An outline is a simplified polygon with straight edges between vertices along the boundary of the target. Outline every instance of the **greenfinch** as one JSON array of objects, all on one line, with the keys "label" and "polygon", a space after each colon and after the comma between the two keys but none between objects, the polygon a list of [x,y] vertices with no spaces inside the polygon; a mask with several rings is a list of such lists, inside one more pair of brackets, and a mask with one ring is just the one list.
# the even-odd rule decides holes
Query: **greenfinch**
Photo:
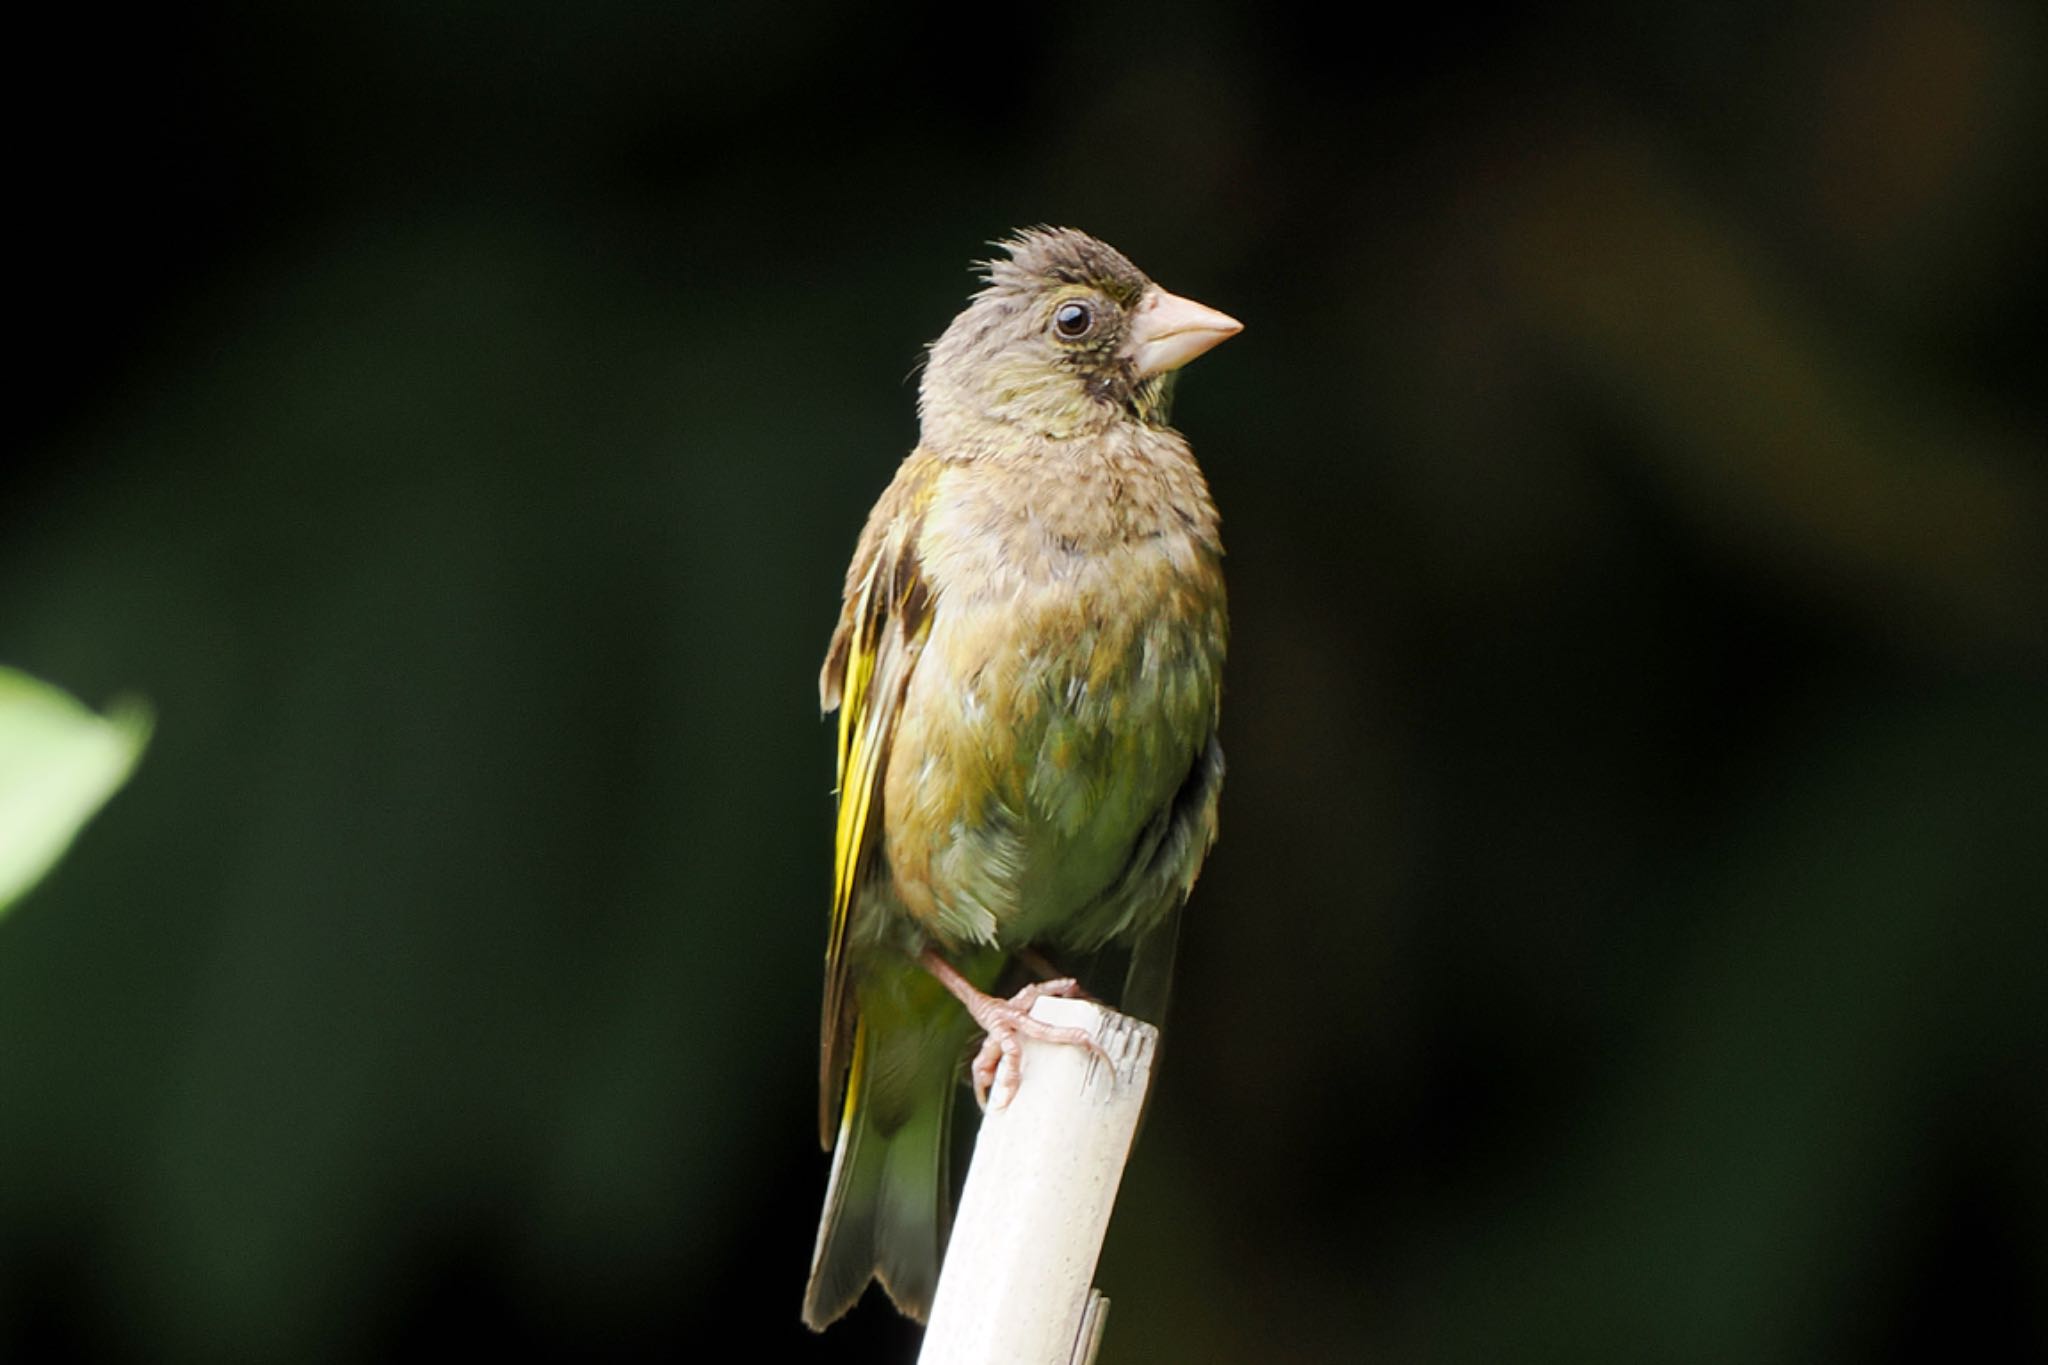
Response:
[{"label": "greenfinch", "polygon": [[852,559],[820,682],[822,709],[839,711],[836,854],[822,1018],[819,1137],[834,1157],[802,1315],[822,1330],[877,1280],[902,1312],[921,1321],[929,1310],[950,1218],[946,1147],[956,1084],[974,1026],[988,1036],[971,1068],[978,1093],[1000,1107],[1020,1083],[1019,1035],[1086,1044],[1086,1037],[1027,1017],[1039,993],[1076,993],[1072,980],[1038,982],[1006,1001],[984,993],[1015,955],[1128,949],[1123,1009],[1155,1020],[1164,1006],[1180,912],[1215,837],[1224,761],[1216,737],[1227,622],[1217,511],[1186,440],[1167,423],[1177,368],[1242,329],[1231,317],[1159,288],[1114,248],[1073,229],[1030,229],[999,245],[1008,254],[985,265],[985,285],[931,347],[920,389],[920,439],[872,510]]}]

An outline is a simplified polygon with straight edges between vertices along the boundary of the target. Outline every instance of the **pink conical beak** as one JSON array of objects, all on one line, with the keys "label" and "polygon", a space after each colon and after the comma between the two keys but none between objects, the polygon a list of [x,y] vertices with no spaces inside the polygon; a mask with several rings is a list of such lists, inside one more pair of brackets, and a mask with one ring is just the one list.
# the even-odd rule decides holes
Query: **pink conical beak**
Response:
[{"label": "pink conical beak", "polygon": [[1134,314],[1127,344],[1134,362],[1134,377],[1141,379],[1176,369],[1243,329],[1241,323],[1227,315],[1196,302],[1151,285]]}]

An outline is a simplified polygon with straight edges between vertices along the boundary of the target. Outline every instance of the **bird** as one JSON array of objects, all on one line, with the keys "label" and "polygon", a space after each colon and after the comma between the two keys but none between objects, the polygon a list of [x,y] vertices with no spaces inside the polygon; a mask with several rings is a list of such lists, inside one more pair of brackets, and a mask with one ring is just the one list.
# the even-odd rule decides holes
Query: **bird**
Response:
[{"label": "bird", "polygon": [[1179,367],[1242,329],[1234,318],[1158,287],[1116,248],[1073,228],[1033,227],[994,244],[1002,254],[981,264],[981,287],[928,350],[918,394],[920,437],[871,511],[851,560],[820,680],[821,710],[838,713],[835,854],[821,1025],[819,1135],[833,1159],[802,1314],[820,1332],[878,1282],[900,1312],[921,1322],[928,1315],[950,1222],[947,1132],[974,1028],[986,1035],[970,1069],[978,1098],[1000,1109],[1022,1083],[1020,1036],[1089,1046],[1088,1036],[1028,1017],[1038,995],[1080,993],[1071,977],[1034,981],[1006,1000],[986,992],[1013,963],[1043,974],[1049,952],[1129,951],[1121,1008],[1156,1022],[1165,1004],[1182,909],[1215,839],[1224,760],[1216,737],[1228,627],[1218,512],[1188,443],[1168,422]]}]

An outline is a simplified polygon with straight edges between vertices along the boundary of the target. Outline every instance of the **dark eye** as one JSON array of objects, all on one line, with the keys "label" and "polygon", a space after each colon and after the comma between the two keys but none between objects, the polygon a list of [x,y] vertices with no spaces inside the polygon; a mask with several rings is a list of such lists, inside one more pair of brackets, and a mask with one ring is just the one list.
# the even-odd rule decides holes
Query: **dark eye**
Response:
[{"label": "dark eye", "polygon": [[1068,302],[1058,307],[1053,317],[1053,325],[1061,337],[1075,339],[1086,334],[1094,323],[1094,312],[1087,304],[1079,302]]}]

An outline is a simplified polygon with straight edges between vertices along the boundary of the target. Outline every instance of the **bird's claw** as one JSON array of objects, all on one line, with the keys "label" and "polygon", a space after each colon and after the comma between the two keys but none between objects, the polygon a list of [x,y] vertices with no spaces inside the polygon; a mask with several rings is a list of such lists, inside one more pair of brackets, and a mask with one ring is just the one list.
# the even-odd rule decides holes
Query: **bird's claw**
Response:
[{"label": "bird's claw", "polygon": [[1050,1025],[1029,1015],[1031,1007],[1040,997],[1085,998],[1085,994],[1073,978],[1063,978],[1027,985],[1007,1001],[989,996],[968,1005],[975,1021],[985,1032],[985,1038],[970,1068],[978,1104],[985,1110],[1002,1110],[1012,1101],[1021,1084],[1022,1038],[1027,1037],[1044,1042],[1084,1047],[1107,1062],[1108,1057],[1095,1038],[1083,1029]]}]

